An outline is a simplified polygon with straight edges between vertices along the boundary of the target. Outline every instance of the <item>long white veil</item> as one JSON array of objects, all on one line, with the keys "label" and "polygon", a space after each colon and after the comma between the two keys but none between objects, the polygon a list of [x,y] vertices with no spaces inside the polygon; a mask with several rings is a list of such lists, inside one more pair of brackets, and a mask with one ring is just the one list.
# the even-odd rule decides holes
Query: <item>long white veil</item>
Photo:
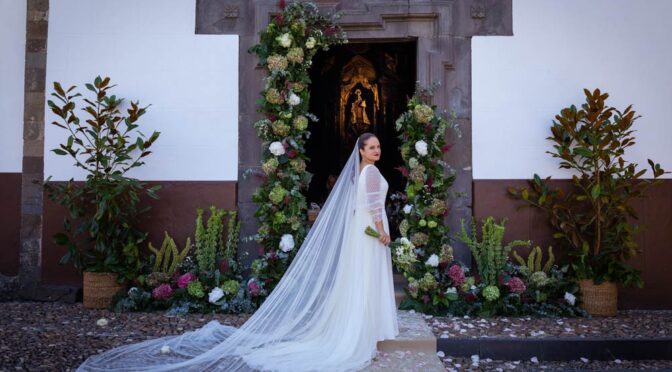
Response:
[{"label": "long white veil", "polygon": [[[176,336],[169,336],[115,348],[87,359],[77,371],[247,371],[261,369],[284,370],[298,359],[302,362],[292,370],[313,369],[315,365],[321,370],[342,370],[357,367],[341,361],[331,367],[322,360],[308,361],[309,356],[300,354],[302,346],[307,340],[314,343],[324,341],[316,338],[324,324],[344,317],[333,316],[335,303],[344,299],[331,297],[339,270],[339,266],[344,264],[341,258],[342,250],[352,248],[348,242],[356,205],[359,176],[359,154],[357,142],[320,213],[288,269],[273,291],[258,310],[239,328],[223,325],[213,320],[199,329]],[[356,327],[355,324],[339,324],[338,327]]]}]

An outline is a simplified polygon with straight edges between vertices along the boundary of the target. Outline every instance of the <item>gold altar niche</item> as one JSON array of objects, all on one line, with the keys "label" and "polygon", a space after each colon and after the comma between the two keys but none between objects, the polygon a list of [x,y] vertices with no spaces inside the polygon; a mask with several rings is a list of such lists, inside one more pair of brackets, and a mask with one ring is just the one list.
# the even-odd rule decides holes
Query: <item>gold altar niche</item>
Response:
[{"label": "gold altar niche", "polygon": [[371,62],[360,55],[356,55],[343,66],[340,79],[339,119],[338,124],[340,137],[346,143],[353,143],[363,133],[376,131],[378,113],[380,109],[378,86],[375,82],[377,76],[375,68]]}]

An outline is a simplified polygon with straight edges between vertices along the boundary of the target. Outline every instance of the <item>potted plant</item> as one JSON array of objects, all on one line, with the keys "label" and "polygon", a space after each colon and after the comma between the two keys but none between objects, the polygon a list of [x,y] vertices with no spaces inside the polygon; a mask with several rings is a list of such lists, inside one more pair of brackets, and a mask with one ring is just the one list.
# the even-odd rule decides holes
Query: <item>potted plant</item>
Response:
[{"label": "potted plant", "polygon": [[638,246],[634,238],[640,228],[631,222],[639,217],[631,204],[633,199],[643,197],[649,187],[661,181],[657,179],[666,172],[659,165],[648,159],[653,175],[652,179],[641,178],[647,170],[637,170],[638,164],[624,160],[625,149],[635,144],[633,125],[638,118],[631,105],[622,112],[604,103],[609,95],[597,89],[592,92],[584,89],[586,101],[579,110],[574,106],[562,109],[553,122],[550,139],[554,144],[554,150],[547,153],[560,160],[560,168],[574,171],[570,190],[549,187],[550,176],[544,180],[537,175],[529,183],[529,188],[509,188],[509,193],[527,204],[544,210],[549,217],[555,238],[562,240],[572,260],[570,267],[581,286],[584,308],[593,315],[614,316],[617,309],[617,284],[643,286],[643,281],[639,271],[628,265],[627,260],[637,254]]},{"label": "potted plant", "polygon": [[76,105],[74,99],[82,95],[74,92],[75,85],[65,91],[58,82],[54,82],[54,93],[57,103],[49,99],[48,106],[61,120],[51,124],[68,131],[67,141],[51,151],[58,155],[71,157],[77,166],[86,172],[86,181],[50,182],[51,176],[45,181],[44,186],[50,199],[66,208],[68,215],[64,218],[63,231],[54,236],[55,243],[67,246],[67,252],[61,259],[60,264],[72,262],[77,270],[84,273],[84,306],[90,308],[100,308],[109,306],[113,295],[125,287],[125,281],[136,277],[143,264],[138,245],[145,240],[147,235],[137,229],[136,222],[139,216],[147,212],[149,207],[139,207],[140,195],[144,194],[155,199],[159,185],[148,188],[146,184],[126,175],[128,171],[145,164],[140,160],[151,153],[149,149],[159,136],[159,132],[153,132],[148,139],[140,133],[134,138],[138,126],[137,121],[146,111],[147,107],[141,108],[138,102],[131,102],[126,116],[121,113],[122,99],[107,93],[115,85],[109,85],[110,79],[98,76],[92,84],[86,84],[87,89],[94,93],[93,99],[83,99],[86,104],[82,109],[87,117],[81,120],[75,112]]}]

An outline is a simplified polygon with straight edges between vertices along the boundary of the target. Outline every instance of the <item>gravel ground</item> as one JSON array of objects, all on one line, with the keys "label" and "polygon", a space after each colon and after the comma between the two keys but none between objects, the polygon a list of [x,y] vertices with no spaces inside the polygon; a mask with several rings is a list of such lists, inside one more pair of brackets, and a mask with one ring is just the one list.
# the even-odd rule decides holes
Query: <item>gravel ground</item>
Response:
[{"label": "gravel ground", "polygon": [[[162,312],[150,313],[130,313],[116,314],[107,310],[85,310],[80,303],[74,304],[30,302],[0,302],[0,371],[72,371],[88,356],[120,345],[162,336],[178,334],[198,328],[211,320],[216,319],[224,324],[239,326],[247,319],[248,315],[192,314],[184,317],[166,316]],[[483,320],[458,318],[425,318],[439,338],[444,329],[453,334],[455,324],[468,331],[458,334],[463,337],[506,334],[505,328],[514,329],[522,337],[540,337],[558,334],[562,335],[563,326],[574,328],[578,334],[621,337],[625,336],[644,337],[659,335],[669,336],[672,328],[672,312],[622,312],[617,318],[605,319],[571,319],[495,318],[487,320],[488,327],[478,324],[485,324]],[[439,354],[447,370],[505,371],[510,370],[672,370],[672,361],[587,361],[551,362],[479,360],[476,366],[470,358],[454,358]],[[109,322],[104,327],[95,323],[104,317]],[[532,331],[545,331],[540,336],[530,336]]]},{"label": "gravel ground", "polygon": [[[139,342],[149,338],[178,334],[198,328],[216,318],[220,323],[236,326],[242,325],[249,315],[193,314],[184,317],[166,316],[162,312],[148,313],[123,313],[119,314],[106,310],[92,310],[83,308],[81,303],[72,304],[31,302],[5,302],[0,304],[0,371],[67,371],[74,370],[89,356],[123,344]],[[97,326],[97,321],[104,317],[109,323],[105,326]]]},{"label": "gravel ground", "polygon": [[[490,337],[532,338],[549,337],[613,337],[652,338],[672,336],[672,311],[620,311],[615,318],[565,318],[495,317],[486,319],[463,317],[441,317],[423,316],[437,338],[467,338]],[[551,362],[534,360],[516,361],[507,361],[487,359],[481,359],[474,355],[472,358],[452,357],[439,352],[439,356],[448,371],[506,371],[510,370],[529,371],[560,371],[605,370],[617,371],[630,370],[672,370],[672,360],[640,360],[632,361],[624,360],[602,361],[584,359],[572,361],[555,361]]]},{"label": "gravel ground", "polygon": [[532,360],[522,361],[507,361],[487,359],[467,358],[458,358],[446,356],[442,359],[447,371],[496,371],[500,372],[507,371],[631,371],[635,370],[650,371],[668,371],[672,370],[672,361],[666,360],[644,360],[630,361],[626,360],[600,361],[592,360],[560,361],[549,362],[539,361],[533,362]]},{"label": "gravel ground", "polygon": [[609,337],[620,338],[624,337],[643,338],[672,337],[672,311],[668,310],[654,311],[620,311],[616,317],[606,318],[597,317],[591,318],[563,318],[501,317],[486,318],[452,317],[438,317],[424,316],[437,338],[512,337],[510,338],[539,337]]}]

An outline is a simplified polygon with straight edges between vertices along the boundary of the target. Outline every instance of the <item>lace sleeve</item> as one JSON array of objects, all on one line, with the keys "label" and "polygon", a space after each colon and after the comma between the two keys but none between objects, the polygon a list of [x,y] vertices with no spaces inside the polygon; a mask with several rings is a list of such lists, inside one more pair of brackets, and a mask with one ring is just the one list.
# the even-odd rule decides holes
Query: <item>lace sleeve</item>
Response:
[{"label": "lace sleeve", "polygon": [[366,170],[365,179],[366,201],[366,208],[372,216],[375,222],[382,221],[382,214],[384,206],[385,196],[382,191],[381,182],[382,176],[379,171],[375,166],[369,166]]}]

